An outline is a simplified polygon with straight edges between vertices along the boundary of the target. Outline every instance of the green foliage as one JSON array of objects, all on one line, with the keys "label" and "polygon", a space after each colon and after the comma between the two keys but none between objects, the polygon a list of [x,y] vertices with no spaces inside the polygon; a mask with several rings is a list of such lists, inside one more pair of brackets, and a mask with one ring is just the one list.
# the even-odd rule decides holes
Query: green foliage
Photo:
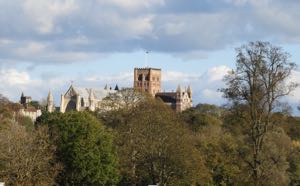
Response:
[{"label": "green foliage", "polygon": [[183,119],[188,125],[191,130],[195,132],[197,132],[201,130],[203,128],[207,126],[212,125],[220,126],[222,125],[222,121],[218,118],[217,117],[210,114],[204,113],[206,112],[199,111],[196,109],[190,109],[188,110],[183,112],[181,115]]},{"label": "green foliage", "polygon": [[223,115],[224,109],[215,105],[209,104],[199,104],[197,105],[193,108],[191,109],[193,110],[199,113],[200,113],[213,116],[217,118],[219,118]]},{"label": "green foliage", "polygon": [[116,185],[119,179],[117,167],[117,159],[113,145],[113,137],[97,119],[87,112],[69,112],[64,114],[56,113],[42,115],[39,122],[48,125],[54,142],[57,146],[57,157],[59,161],[63,163],[64,169],[59,175],[58,180],[59,183],[65,185]]},{"label": "green foliage", "polygon": [[210,125],[203,128],[200,133],[199,132],[196,139],[197,141],[197,147],[199,151],[204,155],[205,164],[210,171],[212,178],[212,185],[233,185],[238,183],[241,170],[240,169],[240,164],[242,163],[237,161],[238,157],[238,144],[236,140],[230,133],[226,132],[219,126]]},{"label": "green foliage", "polygon": [[300,118],[298,117],[287,116],[280,113],[275,113],[272,118],[277,125],[284,129],[286,133],[290,136],[292,140],[300,140]]},{"label": "green foliage", "polygon": [[15,119],[16,114],[19,110],[21,105],[13,103],[8,100],[8,99],[4,97],[0,94],[0,130],[9,128],[11,124],[16,118]]},{"label": "green foliage", "polygon": [[289,161],[290,165],[288,170],[290,174],[290,180],[291,178],[290,185],[292,186],[296,186],[300,185],[300,141],[294,141],[293,146],[293,150],[289,157]]},{"label": "green foliage", "polygon": [[[118,115],[103,113],[105,116],[105,121],[108,121],[110,126],[116,126],[115,130],[118,137],[116,143],[118,147],[118,154],[120,158],[122,178],[120,185],[146,185],[150,184],[171,185],[188,185],[198,183],[208,183],[210,179],[208,172],[205,166],[200,152],[195,147],[192,135],[184,126],[177,114],[162,102],[149,97],[133,107],[119,110]],[[113,121],[121,122],[113,125]]]},{"label": "green foliage", "polygon": [[32,101],[27,105],[34,107],[36,109],[40,109],[42,107],[38,101],[32,100],[34,101]]},{"label": "green foliage", "polygon": [[25,127],[28,132],[34,132],[34,124],[30,117],[24,116],[19,116],[18,119],[18,123],[23,126]]}]

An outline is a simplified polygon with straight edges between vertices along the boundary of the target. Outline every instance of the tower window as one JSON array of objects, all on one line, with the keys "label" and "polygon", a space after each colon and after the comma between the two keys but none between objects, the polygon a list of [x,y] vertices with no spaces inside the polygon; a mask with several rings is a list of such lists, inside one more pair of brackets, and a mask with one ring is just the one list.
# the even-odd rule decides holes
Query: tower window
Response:
[{"label": "tower window", "polygon": [[151,80],[150,79],[149,75],[146,75],[145,80],[147,81]]},{"label": "tower window", "polygon": [[141,73],[138,77],[138,80],[141,81],[143,80],[143,75]]}]

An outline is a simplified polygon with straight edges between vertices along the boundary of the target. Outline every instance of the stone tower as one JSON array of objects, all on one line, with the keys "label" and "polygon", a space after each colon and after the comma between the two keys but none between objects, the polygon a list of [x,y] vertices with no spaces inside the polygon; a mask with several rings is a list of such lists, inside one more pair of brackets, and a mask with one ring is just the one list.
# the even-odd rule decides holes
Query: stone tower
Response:
[{"label": "stone tower", "polygon": [[51,91],[49,91],[47,99],[47,111],[51,113],[52,112],[54,112],[54,99],[52,94]]},{"label": "stone tower", "polygon": [[154,97],[156,93],[160,92],[161,90],[161,69],[151,68],[135,68],[134,71],[134,89],[139,91],[142,92],[146,92],[153,96]]},{"label": "stone tower", "polygon": [[24,95],[23,91],[20,98],[20,103],[26,108],[27,108],[29,104],[32,100],[30,96],[24,96]]}]

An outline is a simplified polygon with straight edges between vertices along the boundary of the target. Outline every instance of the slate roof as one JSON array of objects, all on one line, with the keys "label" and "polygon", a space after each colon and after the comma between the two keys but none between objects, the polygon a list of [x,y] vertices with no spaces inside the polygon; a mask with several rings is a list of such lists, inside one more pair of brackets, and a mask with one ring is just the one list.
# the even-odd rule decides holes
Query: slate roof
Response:
[{"label": "slate roof", "polygon": [[82,97],[83,99],[88,100],[89,98],[90,93],[92,93],[92,96],[95,98],[93,99],[101,100],[105,97],[110,93],[114,93],[115,91],[116,90],[102,89],[88,88],[78,87],[72,86],[74,91]]},{"label": "slate roof", "polygon": [[166,103],[171,103],[175,104],[176,102],[176,92],[160,92],[162,93],[158,93],[154,96],[157,98],[163,99],[161,100]]}]

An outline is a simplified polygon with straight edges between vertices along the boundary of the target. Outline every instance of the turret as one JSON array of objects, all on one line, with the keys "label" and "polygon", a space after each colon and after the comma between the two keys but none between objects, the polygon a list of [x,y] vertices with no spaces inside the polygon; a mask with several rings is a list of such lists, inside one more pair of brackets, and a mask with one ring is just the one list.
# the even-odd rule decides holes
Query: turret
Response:
[{"label": "turret", "polygon": [[20,103],[26,108],[27,108],[29,103],[32,101],[30,96],[24,96],[24,93],[22,92],[20,100]]},{"label": "turret", "polygon": [[92,88],[91,90],[90,88],[89,95],[89,110],[91,111],[95,111],[95,98],[93,92]]},{"label": "turret", "polygon": [[65,112],[65,108],[64,103],[65,101],[64,96],[65,95],[61,94],[61,101],[60,108],[60,112],[63,113]]},{"label": "turret", "polygon": [[187,89],[187,92],[189,96],[189,98],[192,98],[192,90],[190,84]]},{"label": "turret", "polygon": [[50,90],[47,97],[47,111],[51,113],[52,112],[54,111],[54,99],[52,94]]},{"label": "turret", "polygon": [[178,85],[176,92],[176,112],[180,112],[181,110],[181,103],[182,99],[181,101],[182,96],[182,93],[183,91],[180,85]]},{"label": "turret", "polygon": [[180,85],[178,85],[176,92],[179,93],[183,92],[182,91],[182,89]]},{"label": "turret", "polygon": [[22,91],[20,99],[20,104],[25,105],[24,100],[24,93]]},{"label": "turret", "polygon": [[116,91],[119,91],[119,88],[117,84],[116,85],[114,90]]}]

